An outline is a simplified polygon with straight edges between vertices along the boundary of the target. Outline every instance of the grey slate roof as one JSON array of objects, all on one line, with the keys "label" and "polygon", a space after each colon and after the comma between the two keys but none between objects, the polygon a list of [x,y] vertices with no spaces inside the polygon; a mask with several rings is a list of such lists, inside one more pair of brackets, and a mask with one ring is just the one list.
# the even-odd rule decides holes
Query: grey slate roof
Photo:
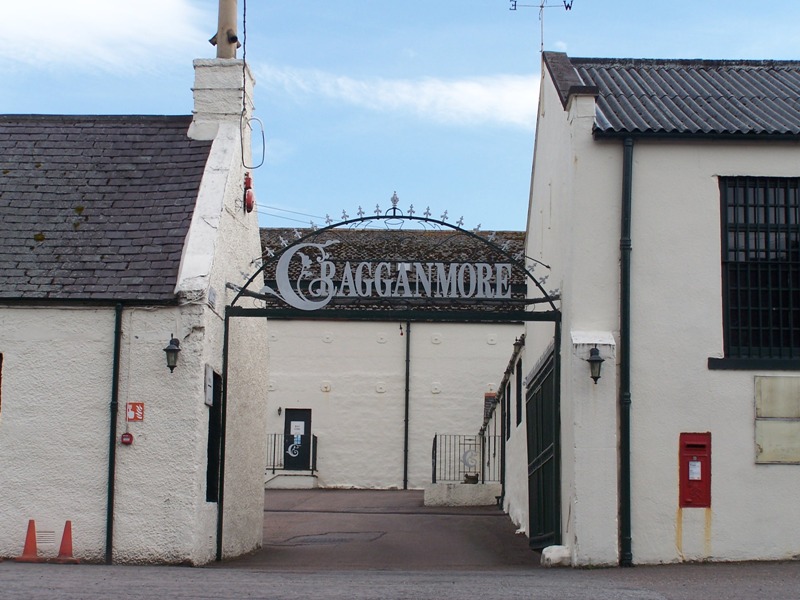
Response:
[{"label": "grey slate roof", "polygon": [[574,93],[595,94],[597,98],[594,132],[597,136],[612,136],[633,134],[654,135],[731,136],[769,136],[800,137],[800,61],[749,61],[573,58],[562,53],[544,52],[544,60],[565,106],[569,95]]},{"label": "grey slate roof", "polygon": [[45,116],[0,115],[0,299],[111,300],[172,301],[181,255],[211,143],[190,140],[186,135],[191,116]]}]

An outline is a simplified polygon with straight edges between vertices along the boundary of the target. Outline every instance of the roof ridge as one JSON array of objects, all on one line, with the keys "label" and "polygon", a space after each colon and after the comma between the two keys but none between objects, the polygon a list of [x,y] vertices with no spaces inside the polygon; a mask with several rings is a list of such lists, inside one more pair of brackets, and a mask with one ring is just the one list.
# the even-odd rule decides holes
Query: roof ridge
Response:
[{"label": "roof ridge", "polygon": [[0,114],[0,121],[80,121],[114,121],[127,120],[131,122],[144,121],[156,121],[191,120],[192,115],[148,115],[144,114],[94,115],[81,114],[77,115],[67,114]]},{"label": "roof ridge", "polygon": [[634,66],[638,65],[696,67],[731,67],[754,68],[795,68],[800,67],[800,60],[749,59],[691,59],[669,58],[609,58],[587,57],[568,57],[574,66],[595,65],[605,65]]}]

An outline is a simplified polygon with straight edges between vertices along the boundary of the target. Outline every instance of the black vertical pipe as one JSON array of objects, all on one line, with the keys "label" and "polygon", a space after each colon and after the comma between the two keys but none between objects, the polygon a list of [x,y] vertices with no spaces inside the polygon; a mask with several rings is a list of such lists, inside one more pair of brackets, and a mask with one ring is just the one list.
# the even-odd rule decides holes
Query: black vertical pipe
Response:
[{"label": "black vertical pipe", "polygon": [[620,378],[619,395],[620,417],[620,503],[619,507],[620,525],[619,538],[620,552],[620,565],[626,567],[633,566],[631,519],[631,398],[630,363],[631,358],[630,345],[631,279],[632,222],[633,138],[624,139],[622,201],[621,209],[620,270]]},{"label": "black vertical pipe", "polygon": [[405,367],[405,403],[404,440],[404,454],[403,477],[403,489],[408,490],[408,473],[409,451],[409,427],[410,405],[410,351],[411,321],[406,321],[406,354],[405,358],[406,362]]},{"label": "black vertical pipe", "polygon": [[114,506],[116,446],[118,412],[119,400],[119,383],[123,305],[119,302],[115,307],[115,320],[112,373],[112,386],[109,416],[109,450],[107,488],[106,542],[105,547],[105,564],[112,564],[113,556],[113,540]]},{"label": "black vertical pipe", "polygon": [[223,554],[223,524],[226,444],[227,399],[229,354],[229,338],[230,316],[226,306],[224,323],[223,360],[221,405],[220,416],[220,450],[218,500],[217,529],[216,561],[221,561]]}]

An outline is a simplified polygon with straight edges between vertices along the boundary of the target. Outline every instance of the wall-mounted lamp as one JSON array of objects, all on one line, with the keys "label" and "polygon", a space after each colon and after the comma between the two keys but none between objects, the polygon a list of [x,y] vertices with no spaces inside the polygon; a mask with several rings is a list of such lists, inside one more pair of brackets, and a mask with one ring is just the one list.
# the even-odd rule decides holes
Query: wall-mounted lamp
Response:
[{"label": "wall-mounted lamp", "polygon": [[174,337],[173,334],[170,334],[171,338],[167,346],[163,349],[166,354],[167,367],[168,367],[172,373],[177,365],[178,358],[178,354],[181,350],[179,340]]},{"label": "wall-mounted lamp", "polygon": [[590,354],[588,359],[590,370],[590,375],[596,385],[598,379],[600,378],[601,366],[604,360],[600,355],[600,353],[597,347],[595,347],[590,349]]}]

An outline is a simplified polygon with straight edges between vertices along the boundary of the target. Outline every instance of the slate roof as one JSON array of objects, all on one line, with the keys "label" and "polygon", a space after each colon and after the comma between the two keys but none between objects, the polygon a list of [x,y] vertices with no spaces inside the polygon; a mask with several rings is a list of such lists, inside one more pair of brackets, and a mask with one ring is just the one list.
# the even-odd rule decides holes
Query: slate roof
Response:
[{"label": "slate roof", "polygon": [[752,61],[572,58],[563,53],[544,52],[544,61],[554,81],[564,106],[572,93],[596,94],[597,98],[594,133],[598,137],[636,134],[714,137],[721,136],[776,136],[794,138],[800,137],[800,61]]},{"label": "slate roof", "polygon": [[211,143],[190,140],[186,135],[191,116],[92,116],[0,115],[0,299],[13,299],[174,301],[174,292],[181,255]]},{"label": "slate roof", "polygon": [[[475,263],[482,262],[493,263],[510,262],[508,258],[479,240],[451,230],[420,230],[354,229],[337,228],[323,231],[305,241],[319,243],[334,239],[340,242],[326,248],[330,255],[330,260],[341,265],[345,260],[354,265],[362,261],[412,262]],[[298,240],[297,235],[304,237],[312,232],[307,228],[261,228],[260,232],[265,262],[264,279],[267,285],[274,286],[276,261],[268,256],[268,248],[277,254],[284,248],[282,240],[291,245]],[[524,251],[525,231],[502,231],[494,233],[494,243],[501,247],[507,241],[507,251],[511,256]],[[337,298],[327,307],[321,310],[372,308],[380,307],[381,303],[377,298],[353,300]],[[445,299],[434,306],[415,304],[413,308],[434,310],[449,309],[492,310],[498,306],[487,305],[477,308],[474,303]],[[522,301],[526,293],[525,275],[518,269],[511,269],[511,286],[512,298]],[[299,277],[299,263],[294,262],[290,268],[290,278]],[[281,306],[280,301],[268,299],[267,306]],[[492,234],[488,232],[480,232],[481,237],[487,238]]]}]

